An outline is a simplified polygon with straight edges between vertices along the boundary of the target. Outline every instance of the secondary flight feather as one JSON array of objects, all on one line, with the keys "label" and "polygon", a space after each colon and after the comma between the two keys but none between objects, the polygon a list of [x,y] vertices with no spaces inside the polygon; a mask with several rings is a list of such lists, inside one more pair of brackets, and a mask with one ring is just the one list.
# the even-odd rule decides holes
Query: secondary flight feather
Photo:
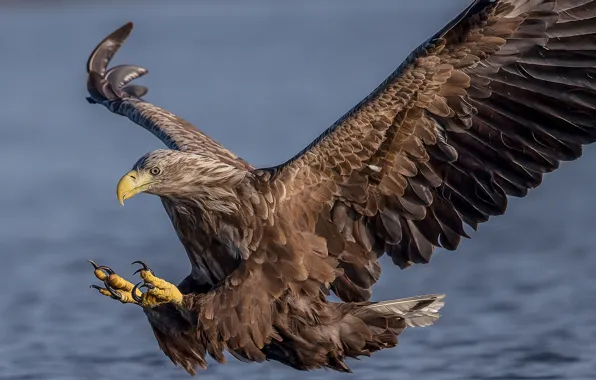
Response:
[{"label": "secondary flight feather", "polygon": [[[192,265],[192,272],[177,286],[157,277],[143,262],[139,271],[143,281],[135,286],[106,266],[93,264],[103,287],[95,286],[101,294],[143,307],[162,351],[193,375],[198,367],[206,368],[206,354],[223,363],[225,350],[242,361],[275,360],[302,371],[324,367],[349,372],[345,358],[366,355],[397,344],[397,337],[405,327],[432,325],[443,305],[443,295],[431,295],[378,303],[370,302],[371,290],[381,274],[378,258],[386,253],[400,267],[429,262],[436,246],[455,251],[465,234],[464,223],[474,228],[506,210],[508,196],[522,197],[540,184],[544,174],[581,155],[583,145],[596,141],[596,71],[596,0],[476,0],[448,25],[421,45],[375,90],[302,151],[281,165],[269,168],[255,168],[181,118],[142,99],[148,88],[130,83],[148,71],[140,66],[122,65],[108,69],[109,62],[131,32],[131,22],[106,37],[92,53],[87,65],[89,100],[127,118],[154,134],[168,147],[143,155],[117,185],[117,196],[121,202],[143,191],[160,197]],[[326,299],[332,291],[343,301],[337,304]]]}]

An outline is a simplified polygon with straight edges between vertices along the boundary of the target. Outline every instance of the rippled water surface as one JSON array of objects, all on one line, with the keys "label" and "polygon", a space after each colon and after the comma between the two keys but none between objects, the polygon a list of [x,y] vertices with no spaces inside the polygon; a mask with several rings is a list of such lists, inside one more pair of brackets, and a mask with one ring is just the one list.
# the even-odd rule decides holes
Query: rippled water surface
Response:
[{"label": "rippled water surface", "polygon": [[[94,280],[87,258],[110,265],[123,274],[132,274],[131,260],[145,259],[161,276],[176,282],[189,272],[189,264],[157,197],[140,196],[121,208],[115,198],[115,183],[143,153],[161,146],[158,140],[126,120],[85,102],[85,63],[88,53],[105,34],[131,19],[137,28],[116,61],[143,65],[150,69],[148,99],[190,120],[256,166],[275,164],[294,154],[377,85],[415,47],[465,7],[467,0],[286,1],[180,1],[156,2],[37,2],[34,6],[4,7],[0,13],[0,187],[0,379],[184,379],[189,377],[160,352],[141,309],[100,297],[87,286]],[[596,271],[594,202],[596,148],[587,148],[583,158],[546,177],[543,186],[522,200],[512,200],[509,212],[481,227],[457,252],[438,251],[431,264],[402,271],[385,262],[383,278],[374,291],[376,300],[444,291],[449,297],[441,320],[432,328],[405,331],[399,347],[350,363],[357,375],[342,375],[327,371],[296,373],[276,363],[213,365],[199,376],[204,379],[353,378],[392,379],[591,379],[596,369]]]}]

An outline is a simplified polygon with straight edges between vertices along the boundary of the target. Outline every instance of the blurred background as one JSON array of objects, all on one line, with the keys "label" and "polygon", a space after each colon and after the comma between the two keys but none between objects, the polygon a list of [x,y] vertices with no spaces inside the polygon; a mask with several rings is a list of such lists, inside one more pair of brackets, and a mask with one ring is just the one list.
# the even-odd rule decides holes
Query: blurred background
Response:
[{"label": "blurred background", "polygon": [[[85,101],[85,63],[90,52],[104,36],[131,19],[136,28],[114,62],[144,65],[151,73],[140,81],[151,88],[146,99],[180,115],[256,166],[277,164],[296,153],[380,83],[416,47],[468,5],[469,0],[364,0],[286,1],[275,0],[169,1],[16,1],[0,3],[0,184],[0,379],[187,379],[186,371],[173,366],[160,351],[141,309],[102,297],[87,286],[96,282],[87,258],[110,266],[127,278],[133,274],[132,260],[145,259],[159,275],[175,283],[189,273],[190,264],[157,197],[139,196],[122,208],[114,196],[117,181],[143,153],[162,147],[157,139],[131,122]],[[525,199],[512,199],[508,213],[485,224],[456,252],[438,251],[431,264],[401,271],[385,260],[384,274],[374,293],[375,300],[431,293],[448,293],[442,319],[432,328],[407,330],[398,347],[350,364],[357,374],[351,376],[323,371],[299,374],[276,363],[243,364],[233,360],[225,366],[214,364],[198,375],[203,379],[293,379],[590,379],[596,369],[596,272],[594,202],[596,147],[590,147],[578,162],[564,164]]]}]

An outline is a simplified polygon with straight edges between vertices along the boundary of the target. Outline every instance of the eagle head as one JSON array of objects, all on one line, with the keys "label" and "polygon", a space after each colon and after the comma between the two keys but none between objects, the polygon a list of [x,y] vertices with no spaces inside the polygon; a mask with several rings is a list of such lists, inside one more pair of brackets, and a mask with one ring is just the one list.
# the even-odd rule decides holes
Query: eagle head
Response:
[{"label": "eagle head", "polygon": [[211,196],[218,193],[229,193],[239,182],[243,180],[247,172],[224,163],[214,158],[205,155],[171,150],[160,149],[149,153],[143,156],[134,164],[133,168],[120,179],[117,186],[117,198],[123,206],[125,200],[143,192],[164,197],[187,199],[199,201],[206,196]]}]

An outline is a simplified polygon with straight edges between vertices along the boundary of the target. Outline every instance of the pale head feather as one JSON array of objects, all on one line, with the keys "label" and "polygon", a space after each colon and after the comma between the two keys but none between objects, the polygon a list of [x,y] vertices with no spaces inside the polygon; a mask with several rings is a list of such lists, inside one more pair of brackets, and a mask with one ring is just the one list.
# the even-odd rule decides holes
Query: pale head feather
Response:
[{"label": "pale head feather", "polygon": [[189,153],[173,150],[160,149],[149,153],[140,158],[132,168],[138,171],[149,171],[153,168],[159,168],[159,174],[155,175],[156,183],[146,191],[148,193],[182,201],[195,203],[206,210],[226,213],[230,214],[238,211],[238,198],[235,189],[245,178],[248,172],[204,155]]}]

